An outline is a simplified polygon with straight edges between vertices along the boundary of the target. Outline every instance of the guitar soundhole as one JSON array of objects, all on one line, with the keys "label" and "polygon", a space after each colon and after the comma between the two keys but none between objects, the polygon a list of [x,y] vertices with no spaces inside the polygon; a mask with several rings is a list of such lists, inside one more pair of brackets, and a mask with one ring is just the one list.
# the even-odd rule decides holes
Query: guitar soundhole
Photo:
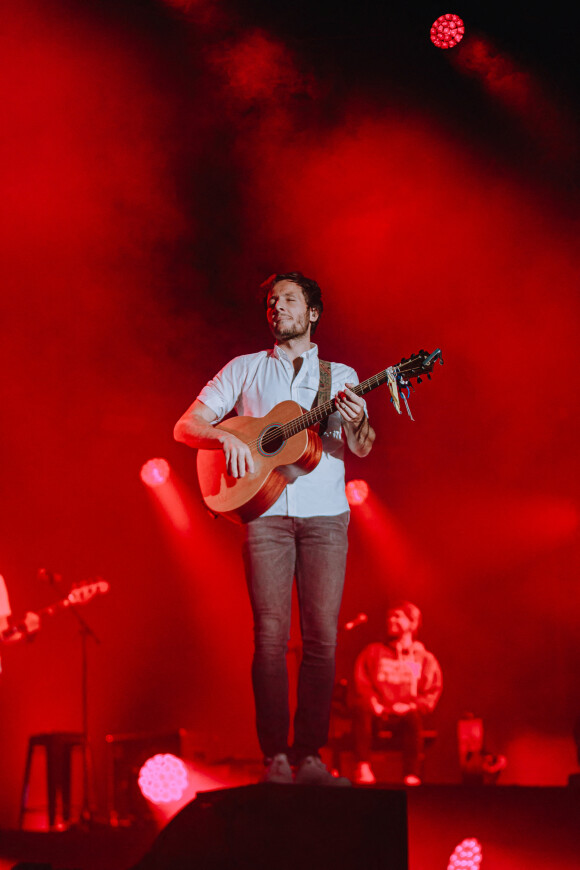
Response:
[{"label": "guitar soundhole", "polygon": [[264,430],[260,436],[258,444],[258,449],[261,454],[267,456],[275,455],[277,453],[281,450],[285,442],[282,433],[282,428],[278,425],[273,425]]}]

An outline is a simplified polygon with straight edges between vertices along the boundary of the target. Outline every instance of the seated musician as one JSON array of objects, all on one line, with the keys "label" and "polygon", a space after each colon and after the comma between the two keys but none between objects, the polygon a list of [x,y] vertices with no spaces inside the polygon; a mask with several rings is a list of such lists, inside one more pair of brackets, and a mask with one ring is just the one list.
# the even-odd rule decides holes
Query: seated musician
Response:
[{"label": "seated musician", "polygon": [[421,613],[413,603],[404,601],[392,606],[386,613],[386,641],[372,643],[362,650],[355,663],[354,682],[356,697],[354,708],[354,732],[357,761],[355,781],[362,785],[376,782],[370,763],[373,730],[380,725],[402,739],[404,781],[406,785],[420,785],[420,762],[423,750],[423,715],[434,711],[442,690],[442,676],[440,667],[434,655],[426,650],[423,644],[415,639],[421,620]]}]

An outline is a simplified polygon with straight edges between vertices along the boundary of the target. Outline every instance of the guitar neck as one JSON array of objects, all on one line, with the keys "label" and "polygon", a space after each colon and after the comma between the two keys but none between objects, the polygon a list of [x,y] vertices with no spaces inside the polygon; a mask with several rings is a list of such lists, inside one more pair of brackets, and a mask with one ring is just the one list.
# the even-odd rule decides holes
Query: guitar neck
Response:
[{"label": "guitar neck", "polygon": [[[100,579],[90,583],[84,583],[74,587],[68,595],[63,599],[34,612],[38,619],[56,614],[59,610],[84,604],[97,594],[107,592],[109,587],[106,581]],[[9,627],[0,633],[0,642],[5,642],[20,632],[26,632],[26,627],[23,622]]]},{"label": "guitar neck", "polygon": [[[287,438],[323,421],[335,410],[335,402],[333,398],[326,402],[307,411],[302,415],[290,421],[281,427],[283,437]],[[351,388],[354,393],[358,396],[362,396],[383,384],[388,380],[388,370],[386,369]],[[395,374],[398,374],[399,366],[393,367]]]}]

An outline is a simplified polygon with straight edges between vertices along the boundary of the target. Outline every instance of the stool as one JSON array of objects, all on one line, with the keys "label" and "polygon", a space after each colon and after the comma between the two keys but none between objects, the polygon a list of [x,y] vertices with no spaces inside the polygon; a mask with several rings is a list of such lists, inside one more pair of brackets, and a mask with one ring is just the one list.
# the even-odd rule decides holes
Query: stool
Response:
[{"label": "stool", "polygon": [[[372,748],[372,752],[401,752],[403,748],[401,738],[395,735],[389,728],[381,727],[379,722],[373,733]],[[423,751],[419,756],[420,774],[422,780],[424,773],[425,750],[431,746],[435,741],[437,737],[437,731],[434,730],[422,729],[421,733],[423,746]]]},{"label": "stool", "polygon": [[[352,731],[352,715],[345,712],[340,716],[336,716],[331,719],[331,726],[327,747],[331,753],[331,767],[339,773],[343,773],[342,753],[354,753],[354,735]],[[387,728],[378,727],[373,731],[372,752],[399,752],[402,748],[400,740]],[[434,730],[423,729],[422,733],[424,748],[430,747],[435,741],[438,733]],[[419,758],[422,769],[424,761],[424,753]]]},{"label": "stool", "polygon": [[30,811],[27,805],[33,759],[36,748],[45,749],[48,819],[50,828],[54,829],[59,808],[62,824],[67,825],[70,819],[71,799],[71,761],[73,749],[77,748],[84,749],[85,741],[83,733],[65,732],[53,732],[41,734],[31,735],[29,739],[20,807],[19,828],[23,828],[24,814]]}]

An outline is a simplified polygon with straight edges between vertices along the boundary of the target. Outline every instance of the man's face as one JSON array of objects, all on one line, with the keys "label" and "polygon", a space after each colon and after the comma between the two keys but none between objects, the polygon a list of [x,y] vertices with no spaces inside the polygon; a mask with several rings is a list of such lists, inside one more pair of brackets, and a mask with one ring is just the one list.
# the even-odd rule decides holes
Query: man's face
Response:
[{"label": "man's face", "polygon": [[387,612],[386,622],[387,636],[393,638],[399,638],[405,633],[412,630],[413,624],[404,611],[400,609],[392,609]]},{"label": "man's face", "polygon": [[282,280],[275,284],[269,293],[267,299],[267,317],[269,326],[277,341],[284,341],[309,335],[310,329],[310,324],[318,318],[318,311],[308,308],[302,288],[290,280]]}]

